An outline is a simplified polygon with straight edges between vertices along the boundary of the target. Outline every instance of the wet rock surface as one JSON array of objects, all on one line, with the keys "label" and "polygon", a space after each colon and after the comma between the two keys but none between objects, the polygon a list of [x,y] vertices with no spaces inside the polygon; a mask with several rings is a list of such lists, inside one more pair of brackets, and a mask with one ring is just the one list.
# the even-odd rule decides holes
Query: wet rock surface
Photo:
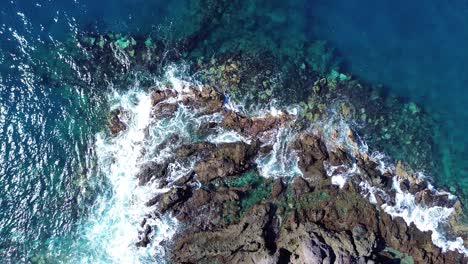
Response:
[{"label": "wet rock surface", "polygon": [[[142,165],[138,178],[141,185],[157,182],[169,190],[154,197],[146,203],[155,210],[148,218],[156,218],[164,214],[172,215],[180,222],[181,228],[167,246],[171,263],[383,263],[399,259],[388,252],[389,248],[406,254],[417,263],[467,263],[468,258],[457,251],[444,252],[432,242],[431,232],[422,232],[413,224],[408,225],[401,217],[392,217],[380,207],[385,204],[390,206],[396,202],[392,182],[393,177],[400,176],[401,189],[415,196],[416,202],[429,206],[453,206],[458,202],[445,195],[431,191],[422,181],[399,165],[394,170],[381,170],[378,163],[370,157],[361,153],[354,153],[345,147],[330,147],[322,135],[307,130],[299,131],[285,147],[294,150],[303,177],[282,177],[270,178],[266,175],[260,175],[260,165],[256,159],[273,151],[272,141],[262,135],[277,132],[280,127],[299,121],[287,114],[278,116],[268,115],[255,117],[225,109],[222,95],[213,89],[197,90],[193,89],[177,103],[196,111],[200,115],[221,114],[221,121],[209,123],[209,129],[203,129],[204,133],[213,133],[220,129],[236,132],[249,138],[249,142],[213,143],[203,139],[193,143],[183,144],[174,149],[172,158],[165,163],[154,162]],[[193,162],[193,167],[186,175],[171,183],[166,178],[171,164]],[[333,175],[327,175],[332,167],[334,173],[346,173],[353,165],[359,168],[341,189],[332,182]],[[139,247],[150,246],[152,228],[144,224],[140,233]],[[152,97],[155,110],[162,108],[172,93],[160,92]],[[380,191],[375,191],[375,203],[371,202],[370,195],[363,186],[364,181]],[[466,239],[464,229],[455,234]]]},{"label": "wet rock surface", "polygon": [[217,178],[238,175],[252,167],[252,162],[251,160],[258,149],[258,144],[248,145],[244,143],[228,143],[226,144],[221,144],[217,145],[214,151],[210,153],[206,160],[203,160],[197,163],[194,170],[199,181],[203,183],[207,183]]},{"label": "wet rock surface", "polygon": [[124,115],[125,113],[123,109],[119,108],[117,108],[110,112],[107,123],[111,136],[115,136],[121,132],[127,129],[127,126],[123,120],[124,119]]}]

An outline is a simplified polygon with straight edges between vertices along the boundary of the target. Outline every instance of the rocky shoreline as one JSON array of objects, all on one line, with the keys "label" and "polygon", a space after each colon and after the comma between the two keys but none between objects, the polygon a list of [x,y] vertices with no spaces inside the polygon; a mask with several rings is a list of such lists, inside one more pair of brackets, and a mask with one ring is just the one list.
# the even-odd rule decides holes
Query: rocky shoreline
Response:
[{"label": "rocky shoreline", "polygon": [[[400,194],[413,195],[416,204],[428,208],[453,208],[447,221],[453,233],[448,235],[461,239],[466,252],[468,237],[463,227],[457,228],[456,217],[461,214],[461,203],[449,194],[435,190],[417,175],[400,163],[395,166],[382,166],[379,160],[359,149],[359,142],[349,128],[324,132],[323,125],[313,128],[299,116],[285,111],[270,111],[260,115],[248,115],[228,106],[228,98],[214,88],[183,84],[177,87],[173,85],[159,86],[149,89],[152,100],[152,120],[171,119],[181,107],[187,109],[199,117],[213,117],[197,124],[195,132],[199,139],[189,143],[178,135],[173,135],[155,149],[169,149],[171,154],[162,161],[152,161],[143,165],[137,176],[141,185],[155,186],[167,190],[149,200],[146,205],[154,211],[142,220],[137,247],[150,247],[157,227],[149,224],[151,219],[170,214],[181,223],[178,231],[171,241],[164,241],[170,263],[382,263],[404,259],[416,263],[467,263],[468,256],[459,250],[444,250],[434,243],[434,232],[419,230],[415,223],[407,224],[403,217],[392,217],[389,208],[397,207]],[[270,176],[258,157],[273,157],[272,165],[283,162],[277,156],[297,163],[302,176],[289,177],[286,168],[284,176]],[[112,135],[117,136],[127,130],[125,109],[118,109],[111,112],[108,125]],[[175,179],[168,179],[169,172],[174,164],[191,164],[189,172]],[[209,136],[221,133],[234,133],[236,140],[212,141]],[[293,132],[291,140],[278,139],[278,132],[286,128]]]}]

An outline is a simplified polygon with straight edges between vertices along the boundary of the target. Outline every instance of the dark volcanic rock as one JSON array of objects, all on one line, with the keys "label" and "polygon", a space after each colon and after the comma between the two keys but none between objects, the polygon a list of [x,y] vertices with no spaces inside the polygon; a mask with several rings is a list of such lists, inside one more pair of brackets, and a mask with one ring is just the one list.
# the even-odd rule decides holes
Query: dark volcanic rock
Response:
[{"label": "dark volcanic rock", "polygon": [[136,246],[139,247],[145,247],[150,243],[150,239],[149,236],[152,231],[152,227],[148,225],[145,225],[143,230],[140,232],[139,237],[140,241],[136,243]]},{"label": "dark volcanic rock", "polygon": [[294,196],[296,197],[300,197],[302,195],[311,191],[311,189],[308,182],[303,179],[302,177],[298,177],[294,179],[291,188],[292,186],[292,191]]},{"label": "dark volcanic rock", "polygon": [[189,144],[183,145],[176,150],[176,155],[181,158],[186,158],[195,155],[203,157],[207,157],[216,147],[216,145],[211,143],[206,142],[203,142],[199,143]]},{"label": "dark volcanic rock", "polygon": [[259,147],[259,143],[255,141],[252,145],[248,145],[242,142],[238,142],[236,143],[230,143],[220,144],[211,152],[207,158],[197,163],[195,167],[195,172],[199,181],[206,183],[219,177],[231,176],[234,175],[239,174],[249,169],[252,165],[251,159],[254,157],[257,152]]},{"label": "dark volcanic rock", "polygon": [[283,114],[279,116],[274,116],[270,114],[262,117],[251,118],[247,117],[235,112],[231,111],[225,111],[224,118],[222,124],[223,127],[236,131],[245,135],[256,136],[263,132],[267,131],[279,126],[292,119],[290,115]]},{"label": "dark volcanic rock", "polygon": [[177,92],[171,89],[157,90],[159,89],[153,88],[151,90],[150,88],[151,94],[151,98],[153,106],[154,106],[168,99],[168,98],[172,98],[177,96]]},{"label": "dark volcanic rock", "polygon": [[[239,213],[240,207],[238,206],[238,202],[243,194],[243,191],[234,190],[230,190],[226,188],[221,188],[215,191],[200,189],[195,190],[189,199],[174,210],[173,213],[179,220],[185,223],[189,223],[191,227],[197,230],[207,230],[218,229],[228,224],[232,219],[226,219],[228,215],[233,217]],[[208,204],[212,206],[205,206]]]},{"label": "dark volcanic rock", "polygon": [[222,229],[217,231],[199,232],[182,233],[176,238],[172,253],[171,258],[175,263],[211,263],[215,262],[222,263],[258,263],[268,257],[269,255],[265,245],[266,244],[263,230],[269,222],[270,207],[263,205],[258,205],[251,209],[248,214],[244,216],[241,222],[228,228]]},{"label": "dark volcanic rock", "polygon": [[272,192],[271,194],[273,198],[277,198],[284,190],[285,187],[283,182],[281,178],[277,178],[274,183],[272,188]]},{"label": "dark volcanic rock", "polygon": [[[305,132],[298,133],[296,137],[284,147],[297,155],[299,167],[304,177],[270,179],[260,176],[255,161],[257,157],[271,153],[274,149],[267,139],[281,126],[290,125],[294,118],[286,114],[275,116],[249,117],[222,108],[224,97],[214,89],[193,87],[179,95],[170,90],[152,91],[153,117],[169,117],[177,108],[177,104],[170,104],[167,99],[177,95],[180,103],[202,115],[217,113],[223,114],[221,123],[201,124],[198,130],[203,135],[223,129],[237,132],[250,139],[252,143],[239,142],[216,144],[202,141],[178,146],[184,139],[174,135],[156,149],[173,149],[173,156],[162,164],[151,162],[143,165],[138,176],[140,186],[158,180],[170,190],[149,200],[146,204],[155,208],[151,218],[167,213],[175,217],[180,223],[181,228],[168,245],[170,263],[377,263],[396,260],[385,248],[391,248],[411,256],[415,263],[467,263],[467,257],[455,251],[444,252],[433,244],[430,232],[422,232],[412,224],[408,226],[402,218],[393,218],[378,206],[385,203],[390,205],[395,202],[394,176],[399,175],[401,190],[415,194],[416,201],[426,205],[457,206],[457,201],[429,190],[424,182],[400,164],[393,170],[381,170],[377,161],[363,153],[350,153],[346,146],[328,147],[321,136]],[[167,182],[168,167],[171,163],[194,164],[185,175],[172,182]],[[333,173],[346,173],[352,168],[358,168],[347,181],[346,187],[341,189],[332,184],[329,176],[330,167],[337,168]],[[137,246],[144,247],[149,245],[153,229],[143,222]],[[370,203],[362,183],[368,183],[381,191],[375,194],[378,205]],[[120,113],[114,113],[115,132],[125,125],[119,120]]]},{"label": "dark volcanic rock", "polygon": [[214,89],[210,87],[205,87],[200,90],[197,88],[193,88],[192,90],[194,94],[193,96],[188,96],[183,99],[183,104],[192,108],[196,109],[201,114],[211,114],[217,112],[221,110],[224,104],[224,95],[218,92]]},{"label": "dark volcanic rock", "polygon": [[308,134],[300,134],[297,138],[293,143],[293,148],[297,151],[299,158],[299,166],[303,173],[305,178],[314,179],[323,179],[325,176],[325,170],[323,165],[323,161],[328,159],[329,156],[325,145],[322,140],[318,137],[314,135]]},{"label": "dark volcanic rock", "polygon": [[[260,263],[377,263],[385,258],[383,251],[387,246],[410,255],[416,263],[463,263],[467,258],[456,252],[443,253],[432,242],[430,232],[420,232],[414,225],[409,226],[400,218],[393,219],[383,211],[379,210],[358,192],[358,188],[351,183],[346,191],[330,188],[329,181],[322,171],[323,162],[328,160],[337,166],[348,165],[351,161],[344,151],[335,151],[330,154],[319,137],[306,134],[301,134],[292,146],[298,151],[301,169],[307,173],[305,178],[298,177],[288,184],[284,184],[281,179],[266,182],[271,186],[268,197],[242,213],[242,202],[245,197],[254,197],[262,192],[257,187],[247,186],[241,190],[222,188],[215,188],[211,190],[198,190],[185,202],[181,202],[173,212],[182,221],[189,224],[187,231],[176,236],[171,258],[176,263]],[[206,160],[201,162],[198,171],[202,176],[200,181],[207,183],[215,179],[238,173],[237,169],[243,159],[248,160],[247,150],[249,146],[243,143],[221,145],[211,151]],[[360,163],[369,165],[368,174],[378,178],[378,172],[374,164],[364,160]]]},{"label": "dark volcanic rock", "polygon": [[122,131],[126,130],[127,129],[127,125],[122,121],[122,116],[125,113],[123,109],[119,108],[116,109],[110,112],[108,120],[107,125],[110,131],[111,135],[115,136],[116,135]]},{"label": "dark volcanic rock", "polygon": [[168,163],[161,164],[154,162],[150,162],[145,164],[144,164],[137,175],[137,177],[139,180],[139,185],[146,185],[152,178],[160,179],[166,176],[167,174],[168,167]]},{"label": "dark volcanic rock", "polygon": [[164,103],[164,102],[159,104],[154,107],[151,113],[151,117],[154,118],[164,118],[171,117],[178,109],[178,105],[174,103]]},{"label": "dark volcanic rock", "polygon": [[[170,209],[177,204],[187,200],[191,195],[192,190],[185,186],[183,187],[177,187],[172,189],[168,192],[163,194],[155,200],[151,201],[152,202],[158,202],[159,212],[163,213]],[[148,203],[149,206],[152,203]]]}]

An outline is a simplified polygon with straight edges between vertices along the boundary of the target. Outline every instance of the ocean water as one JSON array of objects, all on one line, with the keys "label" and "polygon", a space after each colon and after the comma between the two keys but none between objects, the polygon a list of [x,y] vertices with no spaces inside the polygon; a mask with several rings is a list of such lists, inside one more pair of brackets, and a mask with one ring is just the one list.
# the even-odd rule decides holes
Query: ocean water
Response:
[{"label": "ocean water", "polygon": [[[155,260],[153,255],[162,255],[161,251],[135,251],[132,246],[138,229],[137,217],[145,213],[142,204],[148,195],[147,190],[134,188],[136,168],[143,160],[138,156],[143,144],[142,129],[148,126],[148,99],[141,91],[143,85],[134,77],[144,73],[158,81],[167,80],[178,84],[180,80],[171,75],[154,76],[143,69],[126,69],[127,80],[122,80],[122,69],[115,69],[115,75],[102,75],[102,60],[73,44],[84,34],[114,32],[158,36],[168,40],[191,29],[191,21],[199,18],[189,11],[196,10],[196,1],[181,0],[177,1],[115,0],[98,1],[80,0],[41,0],[34,1],[10,0],[0,5],[0,259],[4,262],[61,263],[135,263]],[[317,37],[328,42],[342,59],[342,69],[371,82],[383,83],[389,91],[419,103],[440,122],[435,158],[444,162],[441,171],[430,171],[438,185],[455,188],[456,193],[468,192],[467,140],[464,135],[468,128],[465,107],[468,102],[465,85],[468,81],[463,73],[468,55],[463,43],[468,39],[466,5],[463,1],[410,3],[399,1],[383,4],[372,1],[233,1],[234,8],[239,8],[228,24],[210,30],[217,31],[200,48],[200,56],[224,51],[236,45],[245,49],[257,49],[260,44],[289,56],[295,56],[299,49],[294,41]],[[261,158],[258,162],[271,173],[299,175],[284,145],[291,136],[290,129],[278,134],[274,155]],[[136,118],[129,133],[113,141],[104,136],[107,112],[119,105],[127,106]],[[169,218],[156,225],[162,238],[172,235],[177,222]],[[239,135],[224,134],[211,140],[216,143],[239,139]],[[172,129],[181,125],[168,123],[162,130]],[[233,39],[221,44],[220,39]],[[202,1],[202,7],[211,1]],[[247,25],[238,29],[238,24]]]},{"label": "ocean water", "polygon": [[118,83],[113,83],[114,76],[109,76],[105,82],[86,66],[79,63],[79,58],[87,57],[86,51],[77,49],[70,53],[65,46],[78,38],[82,32],[113,31],[118,29],[129,32],[150,31],[157,25],[158,17],[166,12],[167,5],[156,1],[146,4],[146,13],[141,12],[140,6],[143,1],[123,1],[117,6],[111,1],[71,1],[4,1],[0,8],[0,187],[0,258],[2,263],[41,262],[50,262],[53,256],[59,262],[70,254],[72,246],[85,255],[85,240],[80,247],[78,230],[87,217],[92,214],[97,200],[112,196],[111,184],[106,177],[100,174],[96,150],[97,134],[105,128],[105,119],[109,108],[108,95],[117,89]]},{"label": "ocean water", "polygon": [[468,30],[465,25],[468,21],[468,2],[459,0],[445,2],[435,1],[397,1],[385,2],[361,0],[357,1],[333,0],[329,1],[315,1],[311,6],[311,11],[314,15],[308,18],[316,25],[313,30],[317,37],[327,40],[339,53],[343,60],[343,67],[349,72],[369,82],[381,84],[389,91],[407,99],[421,104],[439,125],[439,129],[433,132],[436,139],[434,158],[440,160],[442,165],[438,171],[429,172],[439,184],[450,186],[458,186],[460,192],[468,193],[468,141],[466,135],[468,128],[468,113],[465,108],[468,103],[468,80],[465,73],[467,66],[468,52],[464,44],[468,42]]}]

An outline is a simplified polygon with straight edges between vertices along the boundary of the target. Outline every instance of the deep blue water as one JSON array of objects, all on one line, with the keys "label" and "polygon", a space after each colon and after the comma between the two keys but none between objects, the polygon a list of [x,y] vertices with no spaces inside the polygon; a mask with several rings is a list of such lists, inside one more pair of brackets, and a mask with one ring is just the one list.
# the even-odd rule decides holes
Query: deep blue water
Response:
[{"label": "deep blue water", "polygon": [[[80,248],[73,242],[78,236],[77,231],[92,209],[96,197],[107,193],[106,182],[95,170],[95,154],[93,148],[96,133],[103,129],[107,105],[106,96],[111,90],[80,65],[74,64],[74,55],[67,52],[64,43],[85,31],[166,34],[171,31],[171,24],[186,1],[107,0],[103,1],[56,0],[30,1],[4,1],[0,7],[0,253],[1,259],[25,262],[41,255],[64,256],[81,249],[86,255],[86,242]],[[442,152],[435,159],[443,159],[445,165],[443,171],[433,173],[439,183],[468,187],[468,139],[464,136],[468,129],[468,95],[467,90],[468,44],[468,4],[464,1],[394,1],[390,2],[329,0],[309,3],[299,1],[286,5],[277,3],[271,19],[281,19],[281,11],[287,16],[296,17],[295,22],[281,28],[278,37],[285,38],[289,36],[288,32],[302,32],[306,36],[317,36],[328,41],[344,59],[344,68],[355,75],[372,82],[383,83],[387,89],[420,103],[437,117],[443,128],[438,137]]]}]

